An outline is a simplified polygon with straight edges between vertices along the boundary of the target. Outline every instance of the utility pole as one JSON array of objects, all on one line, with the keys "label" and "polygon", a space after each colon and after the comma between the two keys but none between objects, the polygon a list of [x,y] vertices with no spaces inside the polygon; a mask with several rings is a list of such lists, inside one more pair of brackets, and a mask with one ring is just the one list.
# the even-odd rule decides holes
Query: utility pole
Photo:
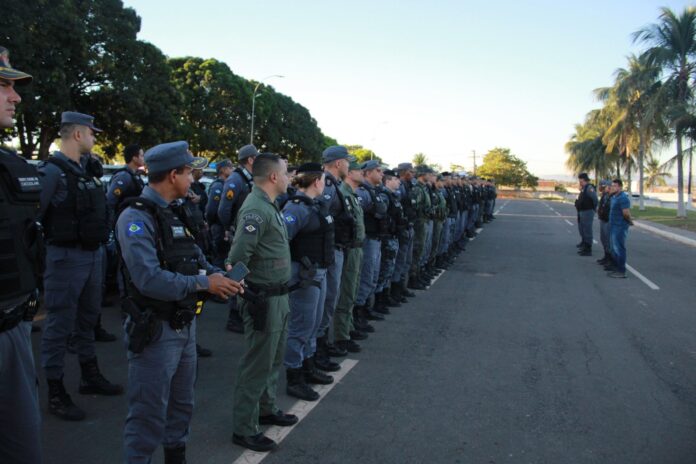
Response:
[{"label": "utility pole", "polygon": [[473,157],[472,155],[473,161],[473,175],[476,176],[476,171],[477,167],[476,160],[476,152],[477,151],[473,150],[472,151]]}]

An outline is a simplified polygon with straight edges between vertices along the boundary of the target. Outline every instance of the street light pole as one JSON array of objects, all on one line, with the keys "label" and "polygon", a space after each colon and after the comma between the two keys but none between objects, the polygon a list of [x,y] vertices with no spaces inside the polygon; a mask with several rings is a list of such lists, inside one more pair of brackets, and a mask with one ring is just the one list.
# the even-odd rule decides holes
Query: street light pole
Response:
[{"label": "street light pole", "polygon": [[250,140],[250,144],[253,144],[254,132],[255,105],[255,101],[257,93],[260,87],[264,81],[275,77],[279,78],[283,78],[283,75],[271,75],[261,79],[256,85],[252,97],[252,104],[251,121]]}]

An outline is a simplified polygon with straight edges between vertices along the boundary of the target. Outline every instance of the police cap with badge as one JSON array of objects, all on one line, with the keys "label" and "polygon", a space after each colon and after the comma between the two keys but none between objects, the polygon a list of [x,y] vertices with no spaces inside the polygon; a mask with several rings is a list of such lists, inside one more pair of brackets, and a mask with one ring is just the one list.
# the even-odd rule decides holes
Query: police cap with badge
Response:
[{"label": "police cap with badge", "polygon": [[206,167],[208,162],[205,158],[199,157],[195,157],[190,153],[188,143],[184,141],[177,141],[158,145],[149,149],[145,154],[145,162],[148,168],[150,174],[166,172],[186,166],[195,169],[202,169]]}]

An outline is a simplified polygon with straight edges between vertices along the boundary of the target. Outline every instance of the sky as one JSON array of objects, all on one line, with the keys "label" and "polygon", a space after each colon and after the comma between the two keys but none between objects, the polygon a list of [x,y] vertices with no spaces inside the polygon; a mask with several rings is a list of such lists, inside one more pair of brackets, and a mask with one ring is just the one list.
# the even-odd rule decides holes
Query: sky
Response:
[{"label": "sky", "polygon": [[612,85],[614,71],[625,65],[628,54],[641,52],[640,46],[632,44],[631,33],[657,20],[662,5],[681,13],[688,1],[612,0],[556,1],[376,1],[235,1],[125,0],[125,5],[135,9],[143,21],[139,38],[155,44],[169,57],[194,56],[224,60],[236,74],[256,81],[272,75],[283,75],[264,82],[308,108],[324,133],[344,144],[359,144],[371,149],[390,165],[411,160],[415,153],[424,152],[430,161],[448,169],[452,163],[472,169],[474,150],[480,166],[482,155],[493,147],[505,147],[528,163],[529,170],[539,177],[566,174],[564,145],[589,110],[600,107],[591,90]]}]

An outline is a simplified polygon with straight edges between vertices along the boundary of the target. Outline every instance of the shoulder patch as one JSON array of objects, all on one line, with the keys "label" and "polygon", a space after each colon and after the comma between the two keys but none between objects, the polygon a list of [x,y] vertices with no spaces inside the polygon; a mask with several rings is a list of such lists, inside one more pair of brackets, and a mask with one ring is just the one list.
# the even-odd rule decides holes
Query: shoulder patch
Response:
[{"label": "shoulder patch", "polygon": [[297,218],[292,214],[287,213],[284,215],[284,219],[286,223],[291,224],[296,222]]},{"label": "shoulder patch", "polygon": [[113,193],[115,196],[119,196],[123,193],[122,192],[120,188],[115,188],[113,192]]},{"label": "shoulder patch", "polygon": [[258,228],[252,224],[246,224],[243,228],[244,232],[248,234],[256,234],[258,230]]},{"label": "shoulder patch", "polygon": [[248,212],[250,213],[246,213],[242,218],[242,221],[246,223],[247,222],[255,222],[258,224],[260,224],[264,222],[260,215],[258,213],[254,212]]},{"label": "shoulder patch", "polygon": [[228,189],[225,195],[228,200],[232,200],[234,197],[234,191],[231,186],[231,188]]},{"label": "shoulder patch", "polygon": [[220,196],[218,195],[217,195],[212,198],[216,201],[219,201],[220,200]]},{"label": "shoulder patch", "polygon": [[137,235],[143,235],[144,227],[144,223],[139,221],[135,222],[130,222],[127,227],[127,236],[129,237]]}]

